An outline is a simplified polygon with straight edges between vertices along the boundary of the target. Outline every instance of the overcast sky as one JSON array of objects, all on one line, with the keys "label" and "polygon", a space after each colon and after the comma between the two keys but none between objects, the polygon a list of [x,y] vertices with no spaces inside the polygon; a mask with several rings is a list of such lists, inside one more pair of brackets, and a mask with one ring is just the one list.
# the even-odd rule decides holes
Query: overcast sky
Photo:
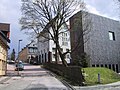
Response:
[{"label": "overcast sky", "polygon": [[[11,41],[10,46],[11,49],[10,52],[14,47],[17,53],[18,52],[17,47],[18,49],[18,43],[19,39],[20,39],[24,40],[21,42],[21,48],[22,48],[31,41],[28,40],[28,36],[23,33],[25,32],[20,31],[19,18],[20,20],[21,14],[21,10],[20,12],[21,4],[21,0],[0,0],[0,23],[10,23],[11,31],[10,29],[11,33],[10,37]],[[86,5],[89,11],[96,14],[107,17],[118,20],[118,15],[119,17],[118,12],[117,5],[114,1],[116,0],[85,0],[85,1],[87,5]]]}]

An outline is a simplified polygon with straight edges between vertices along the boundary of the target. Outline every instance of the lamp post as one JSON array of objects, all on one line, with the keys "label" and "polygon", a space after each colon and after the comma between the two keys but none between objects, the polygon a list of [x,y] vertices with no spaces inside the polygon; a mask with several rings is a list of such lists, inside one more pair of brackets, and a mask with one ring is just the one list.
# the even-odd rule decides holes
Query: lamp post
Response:
[{"label": "lamp post", "polygon": [[[23,40],[19,40],[18,45],[18,60],[17,65],[19,65],[19,55],[20,47],[20,42]],[[18,76],[19,74],[19,66],[18,67]]]}]

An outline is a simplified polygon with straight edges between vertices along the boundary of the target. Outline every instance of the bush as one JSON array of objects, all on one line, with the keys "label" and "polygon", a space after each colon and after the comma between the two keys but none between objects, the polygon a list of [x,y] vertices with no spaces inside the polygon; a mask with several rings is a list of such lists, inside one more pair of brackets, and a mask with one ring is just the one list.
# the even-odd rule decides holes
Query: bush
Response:
[{"label": "bush", "polygon": [[84,68],[89,66],[89,62],[90,62],[89,56],[85,53],[80,54],[82,55],[76,55],[76,57],[73,62],[72,64],[75,65],[80,66]]},{"label": "bush", "polygon": [[57,74],[58,74],[64,77],[73,82],[77,84],[82,85],[82,82],[84,82],[84,78],[81,71],[81,67],[77,66],[70,66],[66,67],[60,64],[46,63],[45,62],[44,67],[56,73]]}]

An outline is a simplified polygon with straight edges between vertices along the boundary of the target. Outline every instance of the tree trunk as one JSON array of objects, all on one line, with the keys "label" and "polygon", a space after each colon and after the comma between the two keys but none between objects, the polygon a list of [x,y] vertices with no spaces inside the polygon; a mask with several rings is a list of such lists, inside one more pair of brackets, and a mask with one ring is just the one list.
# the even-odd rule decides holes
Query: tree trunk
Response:
[{"label": "tree trunk", "polygon": [[57,42],[56,45],[57,45],[57,49],[59,53],[59,55],[62,61],[62,63],[66,68],[68,66],[66,61],[65,60],[65,56],[62,52],[59,45],[59,42]]},{"label": "tree trunk", "polygon": [[57,46],[56,44],[55,53],[55,63],[58,64],[58,53]]}]

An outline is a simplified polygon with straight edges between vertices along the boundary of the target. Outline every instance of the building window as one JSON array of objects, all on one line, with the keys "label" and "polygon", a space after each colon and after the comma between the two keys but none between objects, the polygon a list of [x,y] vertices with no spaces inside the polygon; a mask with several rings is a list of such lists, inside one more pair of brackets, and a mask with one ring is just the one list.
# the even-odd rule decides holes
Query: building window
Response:
[{"label": "building window", "polygon": [[29,53],[33,53],[33,48],[29,48]]},{"label": "building window", "polygon": [[67,32],[66,35],[67,37]]},{"label": "building window", "polygon": [[108,67],[106,63],[105,65],[106,69]]},{"label": "building window", "polygon": [[104,67],[102,63],[101,66],[102,67]]},{"label": "building window", "polygon": [[66,52],[70,50],[68,49],[66,49]]},{"label": "building window", "polygon": [[70,57],[68,53],[66,56],[66,58],[68,58],[69,60]]},{"label": "building window", "polygon": [[96,67],[99,67],[99,64],[97,64]]},{"label": "building window", "polygon": [[67,46],[68,46],[68,42],[62,42],[62,45]]},{"label": "building window", "polygon": [[95,67],[94,63],[92,66],[93,67]]},{"label": "building window", "polygon": [[111,69],[111,64],[109,64],[109,69]]},{"label": "building window", "polygon": [[116,72],[119,73],[118,63],[117,65],[116,63]]},{"label": "building window", "polygon": [[115,65],[113,63],[112,66],[113,71],[115,71]]},{"label": "building window", "polygon": [[62,42],[62,45],[64,45],[64,42]]},{"label": "building window", "polygon": [[47,54],[45,52],[45,62],[47,62],[47,56],[46,58]]},{"label": "building window", "polygon": [[115,40],[115,36],[114,32],[110,31],[109,32],[109,39],[111,40]]},{"label": "building window", "polygon": [[52,52],[55,52],[55,48],[52,48]]}]

